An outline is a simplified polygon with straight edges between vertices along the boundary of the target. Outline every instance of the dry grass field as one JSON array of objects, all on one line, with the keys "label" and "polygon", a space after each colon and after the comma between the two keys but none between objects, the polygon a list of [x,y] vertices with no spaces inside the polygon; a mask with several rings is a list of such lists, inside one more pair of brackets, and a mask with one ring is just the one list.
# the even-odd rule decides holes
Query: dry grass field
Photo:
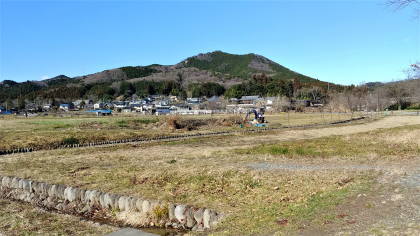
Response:
[{"label": "dry grass field", "polygon": [[[255,134],[241,134],[148,144],[126,144],[110,147],[95,147],[75,149],[54,150],[4,156],[0,158],[0,174],[18,176],[36,180],[94,189],[149,198],[209,207],[225,214],[224,219],[212,233],[218,235],[280,234],[325,232],[332,233],[341,229],[351,232],[379,233],[388,224],[374,215],[360,216],[360,212],[376,212],[379,192],[385,196],[388,191],[383,185],[383,181],[394,181],[386,188],[394,187],[395,178],[414,175],[419,172],[420,142],[420,117],[393,116],[369,122],[341,126],[306,129],[288,129]],[[323,122],[323,117],[293,114],[295,124]],[[285,113],[276,120],[276,116],[267,116],[272,125],[285,123]],[[419,225],[403,221],[403,227],[416,230]],[[0,232],[8,230],[2,226],[11,220],[4,218],[0,220]],[[106,118],[110,127],[121,118]],[[72,121],[72,130],[82,121]],[[413,195],[409,187],[406,199]],[[359,203],[352,207],[352,199],[356,199]],[[371,196],[362,201],[358,196]],[[14,214],[0,210],[0,214]],[[2,120],[11,123],[20,121]],[[419,220],[419,215],[415,215],[414,220]],[[394,217],[390,211],[389,217]]]},{"label": "dry grass field", "polygon": [[0,233],[4,233],[7,235],[55,235],[59,234],[64,235],[103,235],[115,231],[115,227],[104,225],[98,225],[93,222],[81,221],[77,216],[63,215],[44,211],[29,204],[0,199]]},{"label": "dry grass field", "polygon": [[[0,150],[29,147],[44,148],[51,144],[71,142],[82,143],[97,141],[126,139],[130,138],[139,137],[145,138],[175,134],[240,129],[237,123],[246,115],[216,115],[184,116],[180,117],[166,116],[124,115],[107,117],[82,116],[68,117],[29,117],[29,118],[9,116],[0,116]],[[287,125],[299,125],[317,123],[322,123],[335,121],[349,119],[351,115],[345,114],[297,113],[282,113],[280,114],[267,114],[270,127],[277,127]],[[176,129],[167,125],[170,120],[175,120],[181,121],[182,126]]]}]

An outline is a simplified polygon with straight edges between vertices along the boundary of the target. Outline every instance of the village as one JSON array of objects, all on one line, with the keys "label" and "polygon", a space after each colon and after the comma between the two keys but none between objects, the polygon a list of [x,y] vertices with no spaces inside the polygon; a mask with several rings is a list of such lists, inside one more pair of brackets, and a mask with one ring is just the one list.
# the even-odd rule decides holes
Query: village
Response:
[{"label": "village", "polygon": [[366,236],[420,235],[420,0],[278,1],[223,0],[219,1],[130,1],[100,0],[90,1],[0,0],[0,236],[56,235],[85,236],[201,236],[359,235]]},{"label": "village", "polygon": [[54,113],[77,112],[94,113],[97,115],[110,115],[113,113],[131,113],[147,115],[190,115],[213,114],[229,114],[246,113],[253,109],[261,108],[268,112],[278,112],[291,110],[302,111],[319,111],[324,105],[321,101],[288,99],[284,97],[243,96],[239,98],[226,99],[222,96],[213,96],[209,98],[204,97],[190,98],[183,100],[176,96],[153,95],[143,99],[106,102],[99,101],[95,102],[90,99],[82,99],[71,102],[60,103],[54,104],[50,103],[40,104],[30,103],[26,104],[25,109],[9,108],[0,106],[0,114],[23,114],[35,116],[41,114]]}]

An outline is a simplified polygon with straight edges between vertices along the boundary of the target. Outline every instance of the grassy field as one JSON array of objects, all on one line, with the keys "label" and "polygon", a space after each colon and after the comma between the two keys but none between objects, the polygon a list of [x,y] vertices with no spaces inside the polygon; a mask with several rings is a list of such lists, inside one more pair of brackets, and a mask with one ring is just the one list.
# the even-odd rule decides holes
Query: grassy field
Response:
[{"label": "grassy field", "polygon": [[103,235],[115,231],[117,228],[105,225],[100,226],[90,222],[81,222],[78,217],[58,214],[44,211],[29,204],[0,199],[0,233],[4,233],[7,235]]},{"label": "grassy field", "polygon": [[[119,116],[103,117],[92,117],[87,116],[77,117],[32,117],[28,118],[4,117],[0,117],[0,150],[29,147],[45,148],[52,144],[61,143],[84,143],[96,141],[115,140],[139,137],[152,137],[173,134],[228,130],[239,130],[238,121],[244,118],[239,115],[216,115],[184,116],[180,117],[166,116],[120,115]],[[278,127],[286,125],[296,125],[331,122],[350,118],[349,114],[292,113],[282,113],[280,114],[267,114],[267,119],[270,127]],[[168,123],[170,119],[175,119],[179,121],[183,121],[185,127],[181,127],[178,129],[173,129]]]},{"label": "grassy field", "polygon": [[[262,234],[281,234],[301,231],[310,227],[343,220],[333,210],[347,198],[368,190],[378,174],[365,166],[375,167],[377,163],[384,161],[393,162],[405,162],[419,155],[420,126],[416,125],[368,131],[370,127],[388,127],[387,123],[394,124],[396,120],[389,120],[385,123],[377,123],[299,131],[291,130],[249,135],[241,134],[211,138],[201,138],[150,145],[142,144],[133,145],[129,144],[111,147],[55,150],[5,156],[0,159],[0,173],[4,175],[13,175],[53,183],[60,183],[122,194],[127,194],[149,198],[209,207],[225,214],[225,219],[213,233],[219,235]],[[259,164],[281,166],[281,169],[260,168]],[[295,166],[315,166],[321,169],[299,168]],[[281,164],[294,162],[294,166],[290,167]],[[343,134],[340,136],[330,136],[335,134]],[[364,168],[352,168],[359,165]]]},{"label": "grassy field", "polygon": [[265,155],[293,158],[307,157],[311,158],[315,157],[320,158],[340,157],[357,158],[359,159],[364,157],[384,159],[389,158],[395,158],[402,159],[419,156],[420,152],[420,125],[414,125],[401,128],[389,129],[358,134],[357,138],[345,136],[333,136],[312,140],[299,140],[287,142],[283,142],[279,144],[264,144],[250,148],[241,148],[234,151],[241,155]]}]

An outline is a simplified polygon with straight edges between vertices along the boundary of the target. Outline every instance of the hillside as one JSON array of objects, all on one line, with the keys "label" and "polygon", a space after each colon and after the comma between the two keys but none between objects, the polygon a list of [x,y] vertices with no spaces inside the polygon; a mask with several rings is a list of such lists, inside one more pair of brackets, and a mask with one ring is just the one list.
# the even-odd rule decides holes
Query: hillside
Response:
[{"label": "hillside", "polygon": [[298,78],[304,82],[314,81],[314,79],[295,72],[262,56],[251,53],[252,54],[239,55],[231,54],[220,51],[210,52],[212,53],[201,54],[189,58],[177,64],[178,67],[194,67],[202,70],[206,70],[221,74],[226,77],[231,78],[231,77],[250,78],[253,73],[265,73],[276,79],[287,80]]},{"label": "hillside", "polygon": [[[245,84],[249,87],[256,87],[250,84],[255,82],[255,76],[262,76],[265,82],[261,86],[270,87],[271,94],[281,90],[280,87],[292,81],[298,80],[301,85],[325,87],[327,83],[312,78],[293,71],[260,55],[254,54],[236,55],[219,51],[215,51],[190,57],[174,65],[161,65],[155,64],[147,66],[128,66],[71,78],[64,75],[60,75],[53,78],[41,81],[30,81],[19,83],[12,81],[7,81],[0,83],[0,103],[7,100],[20,98],[27,99],[76,99],[82,97],[102,98],[111,99],[121,95],[130,96],[134,94],[145,96],[156,93],[190,96],[205,96],[213,93],[208,91],[200,92],[205,88],[213,88],[220,96],[220,92],[233,86]],[[257,93],[265,96],[267,89],[256,89],[247,89],[248,93]]]}]

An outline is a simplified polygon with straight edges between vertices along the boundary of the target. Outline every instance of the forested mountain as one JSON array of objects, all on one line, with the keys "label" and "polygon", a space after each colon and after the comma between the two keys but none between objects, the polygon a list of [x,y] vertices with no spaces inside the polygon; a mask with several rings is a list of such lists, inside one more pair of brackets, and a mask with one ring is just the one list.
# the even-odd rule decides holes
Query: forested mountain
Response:
[{"label": "forested mountain", "polygon": [[[18,83],[8,80],[0,82],[0,103],[16,99],[33,100],[45,100],[49,99],[68,100],[83,98],[110,100],[123,96],[128,97],[134,95],[144,97],[153,94],[177,95],[182,97],[191,96],[200,96],[225,95],[229,97],[238,97],[244,95],[257,95],[266,96],[283,95],[288,96],[298,89],[315,86],[326,89],[327,83],[312,78],[293,71],[260,55],[253,54],[237,55],[216,51],[210,53],[200,54],[186,59],[175,65],[161,65],[155,64],[147,66],[128,66],[72,78],[64,75],[60,75],[53,78],[41,81],[29,81]],[[342,87],[329,83],[329,89],[342,89]]]}]

